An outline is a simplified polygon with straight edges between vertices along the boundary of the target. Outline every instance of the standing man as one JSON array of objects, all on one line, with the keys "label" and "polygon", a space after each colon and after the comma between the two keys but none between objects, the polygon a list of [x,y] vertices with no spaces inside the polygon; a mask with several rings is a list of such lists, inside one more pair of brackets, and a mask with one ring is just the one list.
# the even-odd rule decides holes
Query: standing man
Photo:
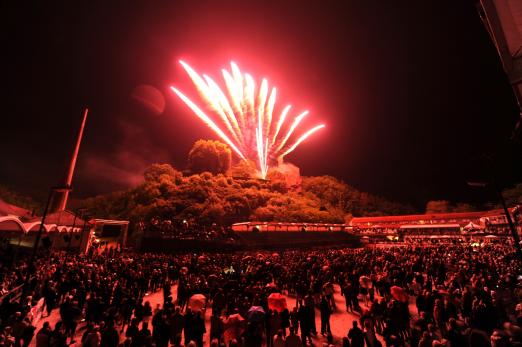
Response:
[{"label": "standing man", "polygon": [[348,337],[350,338],[352,347],[364,347],[365,343],[364,335],[361,329],[359,328],[356,320],[354,320],[353,323],[353,327],[349,330]]},{"label": "standing man", "polygon": [[206,332],[204,317],[202,312],[200,311],[199,311],[195,313],[193,320],[194,327],[193,325],[193,334],[194,340],[196,343],[198,347],[203,347],[203,336]]},{"label": "standing man", "polygon": [[308,312],[308,325],[310,329],[310,331],[314,336],[318,334],[317,333],[315,318],[315,301],[313,296],[311,292],[309,292],[309,293],[305,298],[304,302]]},{"label": "standing man", "polygon": [[178,335],[181,336],[184,326],[185,322],[184,321],[185,319],[183,315],[179,306],[176,306],[174,314],[170,317],[168,321],[170,332],[170,343],[173,345]]},{"label": "standing man", "polygon": [[308,339],[311,345],[312,343],[311,333],[310,329],[309,320],[309,309],[306,305],[301,305],[298,311],[299,323],[301,331],[301,335],[302,345],[306,347],[306,340]]},{"label": "standing man", "polygon": [[326,334],[331,334],[330,322],[330,318],[331,312],[330,303],[327,297],[323,294],[321,297],[320,307],[321,321],[321,333],[324,337],[325,335]]}]

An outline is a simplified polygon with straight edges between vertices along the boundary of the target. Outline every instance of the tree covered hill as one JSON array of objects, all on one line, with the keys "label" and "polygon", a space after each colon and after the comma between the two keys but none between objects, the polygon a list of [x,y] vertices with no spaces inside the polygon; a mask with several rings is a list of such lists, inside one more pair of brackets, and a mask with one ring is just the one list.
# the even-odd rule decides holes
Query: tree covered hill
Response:
[{"label": "tree covered hill", "polygon": [[135,222],[154,218],[176,220],[194,220],[204,224],[217,223],[223,225],[245,221],[315,222],[342,223],[352,216],[371,215],[400,214],[414,212],[412,208],[366,193],[361,192],[331,176],[303,177],[301,190],[288,189],[283,177],[274,175],[271,180],[234,177],[206,172],[185,175],[168,164],[154,164],[145,171],[143,184],[129,190],[102,195],[84,201],[91,214],[107,218],[128,219]]}]

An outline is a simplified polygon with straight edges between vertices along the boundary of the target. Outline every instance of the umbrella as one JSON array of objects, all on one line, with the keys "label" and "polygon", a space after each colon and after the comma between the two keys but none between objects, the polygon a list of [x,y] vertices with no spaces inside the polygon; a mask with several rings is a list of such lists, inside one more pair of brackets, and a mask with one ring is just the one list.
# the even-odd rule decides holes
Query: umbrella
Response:
[{"label": "umbrella", "polygon": [[198,261],[201,262],[203,262],[207,261],[208,258],[206,256],[202,255],[198,257]]},{"label": "umbrella", "polygon": [[225,324],[227,328],[238,324],[243,321],[244,321],[244,319],[241,315],[236,313],[229,316],[225,323]]},{"label": "umbrella", "polygon": [[324,265],[322,268],[323,271],[327,271],[331,268],[327,265]]},{"label": "umbrella", "polygon": [[488,235],[486,236],[485,237],[485,238],[490,239],[495,239],[499,237],[495,235]]},{"label": "umbrella", "polygon": [[250,322],[255,322],[253,323],[261,322],[263,321],[265,317],[265,313],[264,309],[260,306],[253,306],[248,310],[247,315],[247,317]]},{"label": "umbrella", "polygon": [[273,293],[268,296],[268,305],[269,309],[274,310],[281,312],[287,309],[287,304],[286,297],[285,297],[279,293]]},{"label": "umbrella", "polygon": [[189,300],[188,307],[190,307],[192,311],[201,311],[206,305],[206,298],[204,295],[200,294],[194,294]]},{"label": "umbrella", "polygon": [[371,279],[369,277],[365,276],[361,276],[359,279],[359,281],[360,285],[364,288],[372,288],[373,285]]},{"label": "umbrella", "polygon": [[272,257],[279,257],[279,254],[275,252],[275,253],[272,254]]},{"label": "umbrella", "polygon": [[244,319],[241,315],[237,314],[231,314],[227,319],[223,321],[225,330],[223,336],[225,341],[229,341],[233,339],[239,339],[242,333],[244,326]]},{"label": "umbrella", "polygon": [[480,230],[485,228],[480,225],[476,224],[470,221],[467,225],[462,228],[467,231],[470,230]]},{"label": "umbrella", "polygon": [[180,271],[182,274],[187,274],[188,272],[188,268],[184,266],[184,267],[181,268]]},{"label": "umbrella", "polygon": [[408,294],[407,294],[403,288],[396,286],[392,286],[390,290],[391,292],[392,297],[397,300],[403,302],[407,302],[409,298]]}]

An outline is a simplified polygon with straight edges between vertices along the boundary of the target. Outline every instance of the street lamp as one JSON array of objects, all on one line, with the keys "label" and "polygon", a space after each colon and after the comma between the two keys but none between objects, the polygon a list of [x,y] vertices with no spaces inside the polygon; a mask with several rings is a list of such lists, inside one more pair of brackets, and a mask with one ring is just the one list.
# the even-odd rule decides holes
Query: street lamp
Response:
[{"label": "street lamp", "polygon": [[[520,239],[516,230],[515,225],[508,208],[506,202],[498,185],[497,184],[495,179],[493,177],[492,181],[492,185],[503,208],[513,239],[514,239],[515,249],[520,261],[522,262],[522,250],[520,244]],[[485,188],[488,186],[488,182],[467,182],[468,186],[475,187]]]},{"label": "street lamp", "polygon": [[[52,197],[54,192],[68,192],[72,190],[72,187],[69,185],[65,185],[63,186],[57,186],[51,187],[46,204],[44,210],[39,228],[34,242],[33,251],[30,260],[28,264],[30,266],[29,270],[28,268],[29,272],[35,271],[34,262],[41,237],[44,228],[45,220],[47,216]],[[30,277],[30,273],[28,273],[25,280],[23,290],[23,294],[25,294],[28,288],[27,287],[29,283]]]},{"label": "street lamp", "polygon": [[46,217],[47,217],[48,212],[52,197],[54,192],[68,192],[72,190],[72,188],[69,184],[64,186],[56,186],[51,188],[48,197],[42,217],[39,229],[34,243],[33,250],[30,262],[30,264],[32,264],[36,255],[39,244],[44,227]]}]

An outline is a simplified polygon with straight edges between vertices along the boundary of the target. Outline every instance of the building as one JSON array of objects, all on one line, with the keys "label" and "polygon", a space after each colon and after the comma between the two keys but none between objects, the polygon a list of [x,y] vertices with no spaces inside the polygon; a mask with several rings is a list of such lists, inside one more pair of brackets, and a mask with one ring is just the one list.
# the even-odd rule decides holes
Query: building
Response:
[{"label": "building", "polygon": [[[354,232],[360,234],[368,239],[373,241],[384,240],[396,241],[401,240],[430,238],[435,239],[447,238],[466,239],[473,237],[505,237],[509,235],[509,226],[504,211],[500,209],[486,211],[426,214],[370,217],[357,217],[352,219],[349,225],[353,227]],[[512,208],[510,211],[514,221],[518,218],[518,208]],[[518,228],[520,234],[522,231],[519,225]]]}]

